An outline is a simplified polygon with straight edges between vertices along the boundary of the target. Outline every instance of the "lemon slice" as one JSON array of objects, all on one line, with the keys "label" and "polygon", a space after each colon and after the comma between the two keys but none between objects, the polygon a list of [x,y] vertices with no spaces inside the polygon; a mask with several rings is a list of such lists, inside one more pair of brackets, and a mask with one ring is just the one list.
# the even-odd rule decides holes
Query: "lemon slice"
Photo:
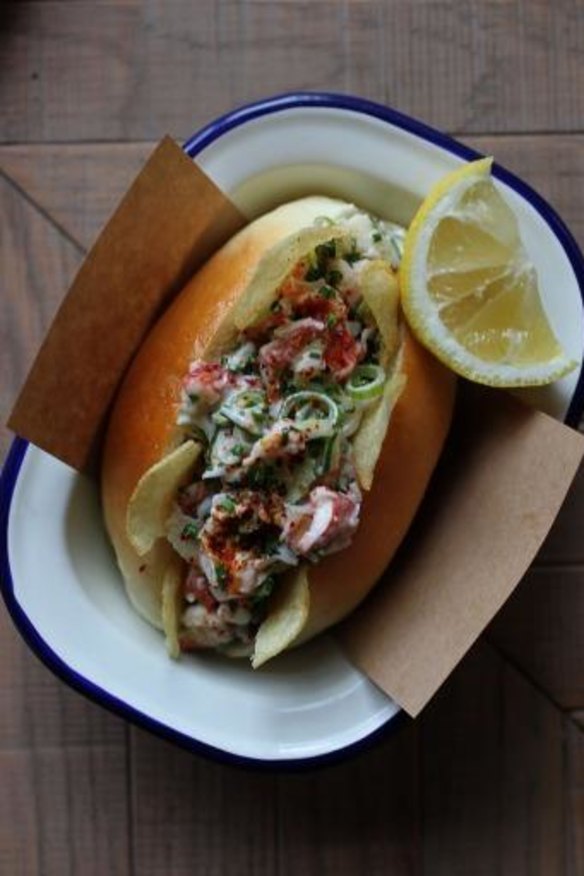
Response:
[{"label": "lemon slice", "polygon": [[544,385],[558,379],[578,364],[566,356],[549,323],[540,298],[537,274],[523,246],[516,217],[495,186],[490,174],[492,159],[486,158],[466,164],[437,183],[424,201],[408,230],[400,272],[403,306],[406,317],[418,339],[456,373],[480,383],[506,387]]}]

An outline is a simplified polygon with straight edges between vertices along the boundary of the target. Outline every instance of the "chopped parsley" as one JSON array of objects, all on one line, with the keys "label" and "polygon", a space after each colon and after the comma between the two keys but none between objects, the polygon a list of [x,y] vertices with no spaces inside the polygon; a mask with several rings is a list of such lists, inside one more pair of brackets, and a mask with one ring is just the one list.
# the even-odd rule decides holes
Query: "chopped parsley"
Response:
[{"label": "chopped parsley", "polygon": [[307,282],[312,282],[322,278],[323,276],[323,269],[317,264],[315,265],[311,265],[305,273],[304,278]]},{"label": "chopped parsley", "polygon": [[249,470],[248,475],[248,483],[251,488],[259,490],[268,489],[273,486],[276,479],[276,472],[272,467],[264,463],[258,463]]},{"label": "chopped parsley", "polygon": [[197,538],[199,533],[200,528],[200,524],[194,521],[186,523],[183,528],[181,534],[181,539]]},{"label": "chopped parsley", "polygon": [[256,602],[266,599],[271,593],[276,582],[275,576],[273,574],[269,574],[258,588],[253,595],[253,601]]},{"label": "chopped parsley", "polygon": [[216,580],[219,587],[223,587],[226,585],[228,577],[228,571],[225,565],[221,563],[215,563],[214,567]]},{"label": "chopped parsley", "polygon": [[363,257],[362,253],[355,248],[344,255],[344,259],[351,265],[358,261],[360,261]]},{"label": "chopped parsley", "polygon": [[342,281],[343,277],[342,272],[335,269],[333,269],[328,272],[326,279],[327,283],[331,285],[336,286]]},{"label": "chopped parsley", "polygon": [[336,243],[334,239],[320,245],[316,246],[315,251],[317,259],[320,263],[328,259],[332,259],[336,258]]}]

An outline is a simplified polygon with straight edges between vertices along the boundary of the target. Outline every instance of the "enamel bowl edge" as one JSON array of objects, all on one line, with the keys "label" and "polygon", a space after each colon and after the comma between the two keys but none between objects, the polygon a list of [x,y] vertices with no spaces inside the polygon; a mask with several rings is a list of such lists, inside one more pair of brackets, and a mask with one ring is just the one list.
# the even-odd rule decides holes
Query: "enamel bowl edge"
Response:
[{"label": "enamel bowl edge", "polygon": [[[17,437],[5,463],[0,484],[0,563],[3,595],[14,622],[31,648],[56,674],[80,692],[135,723],[189,749],[225,761],[268,767],[301,767],[338,760],[375,741],[404,718],[397,706],[347,662],[331,636],[324,636],[255,674],[243,663],[207,656],[168,661],[160,634],[140,619],[127,603],[101,521],[97,488],[86,479]],[[312,192],[337,195],[397,221],[408,222],[429,184],[460,162],[478,156],[470,148],[389,108],[343,95],[309,93],[279,96],[236,110],[208,125],[185,144],[185,150],[249,217],[291,198]],[[526,244],[540,272],[544,288],[550,287],[550,270],[566,291],[561,303],[545,301],[553,326],[572,355],[582,361],[584,338],[582,308],[584,262],[575,242],[555,212],[522,181],[495,165],[494,175],[518,212]],[[584,408],[581,369],[552,389],[534,395],[535,403],[556,417],[575,426]]]}]

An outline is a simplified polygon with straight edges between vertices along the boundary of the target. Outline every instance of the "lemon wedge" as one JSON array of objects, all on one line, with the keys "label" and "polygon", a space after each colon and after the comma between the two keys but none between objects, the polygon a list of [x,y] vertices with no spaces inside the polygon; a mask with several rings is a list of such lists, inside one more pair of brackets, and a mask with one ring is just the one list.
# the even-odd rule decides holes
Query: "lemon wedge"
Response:
[{"label": "lemon wedge", "polygon": [[547,385],[572,370],[578,364],[567,357],[555,335],[546,315],[539,292],[537,273],[522,243],[516,217],[497,189],[491,177],[491,157],[468,163],[439,181],[428,194],[408,230],[400,272],[403,308],[408,322],[420,341],[455,372],[476,382],[503,387]]}]

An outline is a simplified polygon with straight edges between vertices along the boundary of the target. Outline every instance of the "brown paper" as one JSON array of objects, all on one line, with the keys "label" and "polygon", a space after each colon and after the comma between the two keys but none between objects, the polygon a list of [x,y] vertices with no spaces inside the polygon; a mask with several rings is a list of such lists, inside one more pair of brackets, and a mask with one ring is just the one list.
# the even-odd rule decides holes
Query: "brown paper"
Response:
[{"label": "brown paper", "polygon": [[429,493],[404,548],[369,599],[338,632],[350,659],[412,716],[419,713],[513,591],[528,568],[553,523],[584,453],[584,436],[498,391],[475,388],[465,393],[448,446]]},{"label": "brown paper", "polygon": [[195,269],[245,222],[242,216],[225,196],[168,136],[158,145],[85,260],[50,329],[7,424],[14,431],[75,468],[83,470],[90,468],[107,412],[117,386],[133,354],[153,322]]}]

